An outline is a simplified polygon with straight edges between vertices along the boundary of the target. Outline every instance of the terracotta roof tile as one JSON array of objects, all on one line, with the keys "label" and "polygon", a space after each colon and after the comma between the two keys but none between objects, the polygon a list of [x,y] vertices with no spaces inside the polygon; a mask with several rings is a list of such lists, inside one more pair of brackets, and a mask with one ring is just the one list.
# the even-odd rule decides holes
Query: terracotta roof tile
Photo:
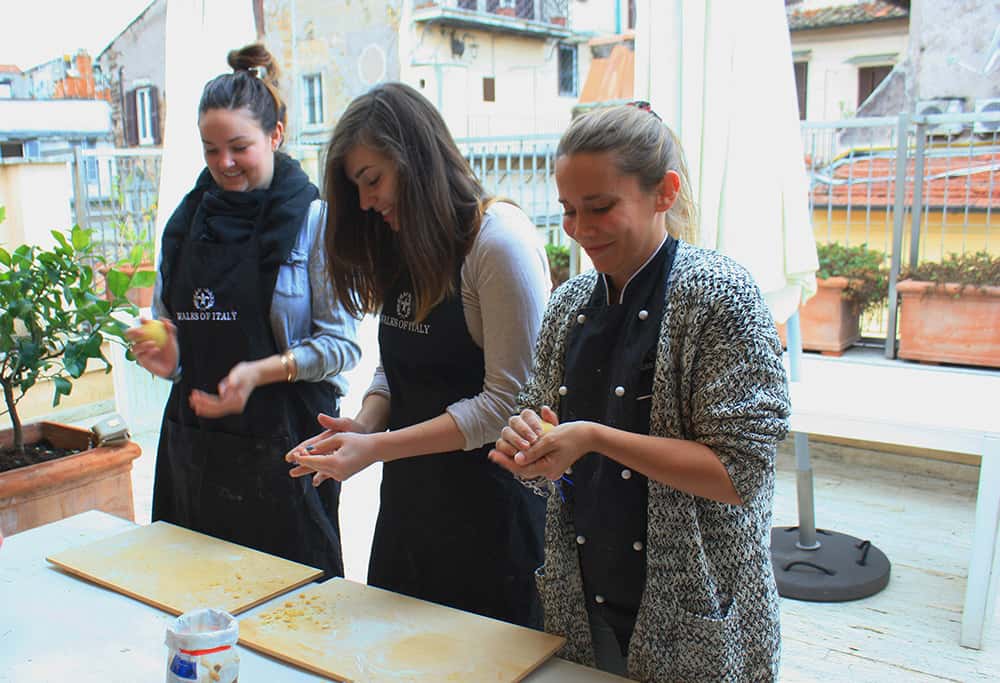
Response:
[{"label": "terracotta roof tile", "polygon": [[[922,189],[922,204],[934,208],[963,209],[967,206],[972,209],[1000,208],[1000,148],[981,152],[973,150],[943,156],[927,156],[924,160],[924,181]],[[895,158],[890,156],[844,158],[830,166],[811,170],[813,187],[811,193],[814,206],[855,207],[892,207],[895,197]],[[911,158],[907,161],[906,203],[912,205],[915,161]]]},{"label": "terracotta roof tile", "polygon": [[849,5],[842,5],[811,9],[797,9],[793,7],[785,7],[790,31],[869,23],[908,18],[908,11],[883,0],[871,0],[873,1]]}]

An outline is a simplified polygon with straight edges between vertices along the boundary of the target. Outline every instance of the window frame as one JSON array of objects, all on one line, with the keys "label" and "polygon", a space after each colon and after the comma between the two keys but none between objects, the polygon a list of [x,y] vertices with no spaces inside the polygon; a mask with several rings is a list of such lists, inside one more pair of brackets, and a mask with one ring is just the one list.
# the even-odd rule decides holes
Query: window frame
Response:
[{"label": "window frame", "polygon": [[302,75],[302,84],[303,126],[307,128],[321,126],[325,123],[325,114],[323,86],[323,76],[321,72],[316,72]]},{"label": "window frame", "polygon": [[[571,43],[564,43],[560,42],[557,47],[557,94],[561,97],[578,97],[580,88],[579,77],[579,65],[578,46]],[[564,88],[564,55],[571,55],[571,64],[568,68],[572,68],[572,87],[568,90]]]},{"label": "window frame", "polygon": [[137,130],[138,146],[150,146],[156,144],[156,138],[153,119],[153,86],[140,86],[135,89],[136,107],[135,111]]}]

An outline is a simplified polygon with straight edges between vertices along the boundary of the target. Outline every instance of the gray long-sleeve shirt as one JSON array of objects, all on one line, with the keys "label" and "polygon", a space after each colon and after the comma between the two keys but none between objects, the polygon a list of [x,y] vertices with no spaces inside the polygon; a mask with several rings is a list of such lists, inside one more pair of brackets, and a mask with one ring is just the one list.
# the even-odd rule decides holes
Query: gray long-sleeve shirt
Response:
[{"label": "gray long-sleeve shirt", "polygon": [[[446,408],[457,424],[465,439],[465,450],[471,450],[496,440],[515,408],[517,395],[531,370],[531,356],[550,288],[548,261],[534,225],[521,209],[508,203],[496,202],[487,210],[479,232],[463,264],[461,272],[461,293],[466,325],[473,340],[484,351],[485,373],[483,390],[477,395],[457,401]],[[380,365],[366,394],[375,393],[391,398],[388,383]]]}]

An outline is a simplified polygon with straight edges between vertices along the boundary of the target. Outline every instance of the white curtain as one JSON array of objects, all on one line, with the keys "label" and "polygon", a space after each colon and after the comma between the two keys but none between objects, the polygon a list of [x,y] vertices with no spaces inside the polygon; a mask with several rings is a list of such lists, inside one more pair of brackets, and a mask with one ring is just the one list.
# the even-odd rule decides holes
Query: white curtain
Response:
[{"label": "white curtain", "polygon": [[251,0],[168,0],[166,19],[165,82],[166,115],[163,138],[163,153],[159,189],[156,244],[158,249],[164,225],[182,198],[193,185],[204,164],[201,141],[197,123],[197,109],[204,84],[213,77],[231,70],[226,61],[228,51],[252,42],[256,38]]},{"label": "white curtain", "polygon": [[808,189],[799,125],[790,40],[782,0],[639,0],[636,42],[636,97],[647,100],[679,136],[686,154],[693,191],[701,215],[700,245],[721,251],[747,267],[761,286],[776,321],[783,322],[816,290],[815,275],[818,266],[808,207]]}]

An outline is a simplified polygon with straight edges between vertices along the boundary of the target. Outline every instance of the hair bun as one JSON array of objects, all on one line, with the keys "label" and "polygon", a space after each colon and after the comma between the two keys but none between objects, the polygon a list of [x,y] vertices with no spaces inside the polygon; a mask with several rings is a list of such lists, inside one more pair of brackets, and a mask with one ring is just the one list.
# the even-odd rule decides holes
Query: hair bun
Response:
[{"label": "hair bun", "polygon": [[261,43],[254,43],[229,52],[227,58],[227,62],[234,72],[245,71],[250,72],[258,78],[277,87],[279,72],[278,65],[269,51]]}]

